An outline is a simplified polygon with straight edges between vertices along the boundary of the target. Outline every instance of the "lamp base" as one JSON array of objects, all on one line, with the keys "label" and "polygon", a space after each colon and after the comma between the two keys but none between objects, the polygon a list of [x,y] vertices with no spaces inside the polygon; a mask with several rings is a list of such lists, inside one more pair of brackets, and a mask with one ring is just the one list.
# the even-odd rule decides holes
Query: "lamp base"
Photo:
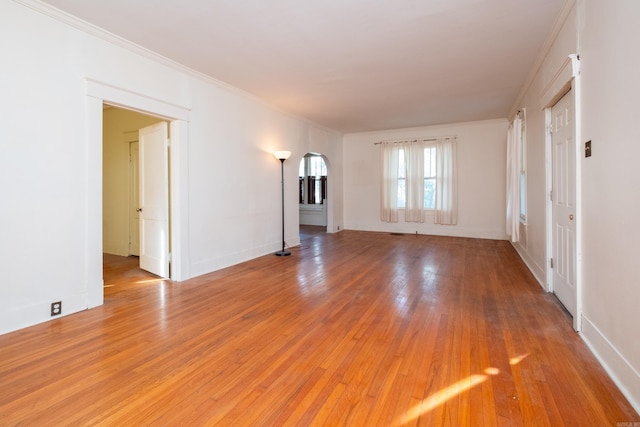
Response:
[{"label": "lamp base", "polygon": [[276,256],[287,256],[291,255],[291,252],[284,250],[280,250],[275,253]]}]

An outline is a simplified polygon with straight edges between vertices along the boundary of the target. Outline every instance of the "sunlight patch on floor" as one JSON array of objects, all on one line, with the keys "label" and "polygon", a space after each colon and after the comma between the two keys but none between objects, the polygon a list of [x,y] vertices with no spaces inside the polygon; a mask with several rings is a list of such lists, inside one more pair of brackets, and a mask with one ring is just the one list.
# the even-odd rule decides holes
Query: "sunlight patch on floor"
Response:
[{"label": "sunlight patch on floor", "polygon": [[163,282],[167,281],[167,279],[155,278],[151,279],[149,279],[139,280],[134,283],[139,284],[143,284],[154,283]]},{"label": "sunlight patch on floor", "polygon": [[511,366],[518,364],[527,357],[529,356],[529,353],[527,353],[511,358],[510,361],[510,365],[513,365]]},{"label": "sunlight patch on floor", "polygon": [[484,370],[486,375],[478,374],[472,375],[449,386],[433,394],[425,399],[419,404],[410,409],[400,420],[399,424],[406,424],[415,420],[424,414],[429,412],[456,396],[486,381],[490,376],[499,374],[500,370],[498,368],[490,367]]},{"label": "sunlight patch on floor", "polygon": [[[403,425],[413,421],[417,419],[424,414],[429,412],[456,396],[471,389],[487,380],[491,376],[499,375],[500,369],[493,367],[489,367],[484,370],[484,375],[480,374],[472,375],[449,386],[424,399],[422,402],[412,408],[403,415],[398,424]],[[530,355],[526,353],[508,359],[511,366],[517,365]]]}]

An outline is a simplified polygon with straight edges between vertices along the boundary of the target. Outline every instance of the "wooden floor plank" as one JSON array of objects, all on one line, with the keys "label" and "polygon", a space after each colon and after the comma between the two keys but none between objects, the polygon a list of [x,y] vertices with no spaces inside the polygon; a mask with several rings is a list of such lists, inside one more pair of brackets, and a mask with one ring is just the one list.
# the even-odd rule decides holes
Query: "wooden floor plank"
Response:
[{"label": "wooden floor plank", "polygon": [[137,268],[137,258],[104,255],[105,305],[0,336],[0,425],[163,425],[304,426],[315,425],[384,426],[615,425],[640,419],[571,327],[571,319],[552,295],[545,294],[507,241],[346,231],[331,235],[313,227],[303,227],[300,246],[292,249],[291,257],[266,256],[180,283],[160,279]]}]

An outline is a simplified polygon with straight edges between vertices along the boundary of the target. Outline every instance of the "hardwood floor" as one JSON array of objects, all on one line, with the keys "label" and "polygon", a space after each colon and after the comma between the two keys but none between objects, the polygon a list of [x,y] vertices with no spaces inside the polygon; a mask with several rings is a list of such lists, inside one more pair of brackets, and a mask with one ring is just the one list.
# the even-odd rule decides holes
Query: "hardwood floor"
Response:
[{"label": "hardwood floor", "polygon": [[[135,259],[105,259],[105,305],[0,336],[0,426],[37,426],[92,425],[125,426],[154,425],[295,426],[321,425],[378,426],[520,426],[613,426],[640,420],[571,327],[571,320],[554,297],[543,292],[507,241],[344,231],[333,235],[308,229],[290,257],[266,256],[181,283],[162,280],[135,269]],[[133,271],[123,266],[133,260]]]}]

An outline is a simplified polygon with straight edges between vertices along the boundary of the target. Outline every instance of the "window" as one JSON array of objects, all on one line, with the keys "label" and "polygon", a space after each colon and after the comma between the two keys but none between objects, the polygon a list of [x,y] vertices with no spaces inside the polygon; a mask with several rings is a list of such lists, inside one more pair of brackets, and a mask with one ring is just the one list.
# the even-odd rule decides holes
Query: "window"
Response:
[{"label": "window", "polygon": [[312,154],[308,154],[300,161],[299,174],[299,204],[323,204],[327,194],[327,169],[326,164],[320,155]]},{"label": "window", "polygon": [[[424,198],[423,207],[430,210],[434,209],[435,205],[436,171],[436,151],[435,146],[424,147],[424,176],[423,180],[424,192]],[[398,208],[405,208],[406,204],[406,171],[404,150],[402,147],[399,151],[398,180],[397,196],[398,198]]]},{"label": "window", "polygon": [[385,222],[398,222],[398,210],[404,210],[404,222],[424,222],[424,212],[428,210],[433,211],[434,224],[453,225],[457,224],[457,175],[455,166],[456,160],[456,137],[443,137],[433,139],[419,140],[391,141],[380,142],[381,148],[381,167],[380,219]]}]

